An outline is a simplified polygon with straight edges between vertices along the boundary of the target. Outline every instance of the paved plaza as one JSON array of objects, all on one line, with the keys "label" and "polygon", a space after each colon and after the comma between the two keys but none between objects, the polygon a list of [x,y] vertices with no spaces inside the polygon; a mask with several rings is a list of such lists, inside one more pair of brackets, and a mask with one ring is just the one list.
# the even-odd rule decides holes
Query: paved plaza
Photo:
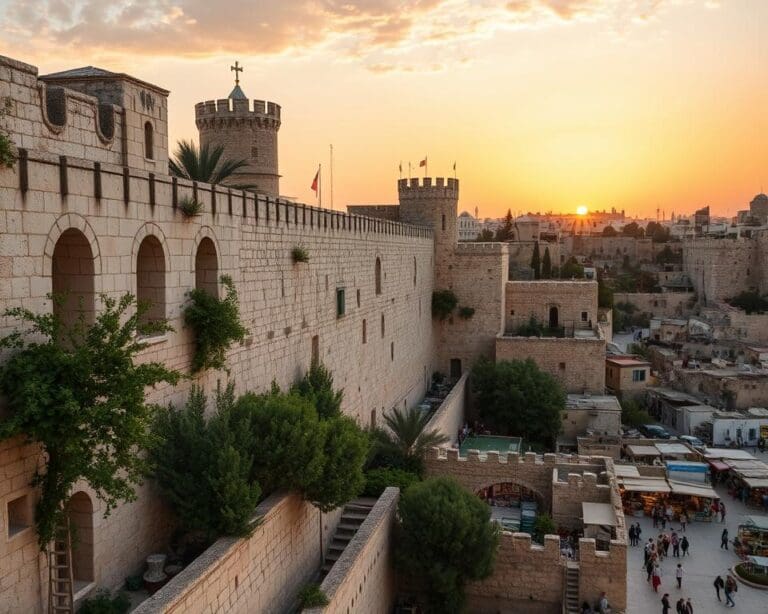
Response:
[{"label": "paved plaza", "polygon": [[[690,543],[689,556],[678,558],[671,556],[662,562],[662,582],[657,595],[646,580],[646,573],[643,567],[643,552],[642,543],[652,536],[658,536],[660,529],[654,529],[650,517],[637,518],[626,516],[626,523],[640,522],[642,530],[641,545],[628,548],[627,614],[659,614],[662,610],[660,599],[665,592],[670,593],[671,613],[675,613],[675,604],[680,597],[691,598],[695,614],[705,614],[729,611],[742,612],[750,614],[768,614],[768,590],[758,590],[739,582],[737,592],[734,597],[736,608],[725,607],[725,597],[718,603],[713,585],[714,578],[719,574],[725,579],[725,575],[738,560],[729,543],[729,551],[720,549],[720,538],[723,527],[727,525],[730,541],[737,533],[737,528],[745,514],[761,514],[758,510],[750,509],[731,498],[723,488],[716,488],[726,505],[726,521],[724,525],[719,522],[706,523],[702,522],[688,524],[686,534]],[[683,563],[684,575],[682,590],[676,588],[675,571],[678,562]],[[681,527],[674,521],[671,528],[676,531]],[[669,523],[666,531],[671,532]]]}]

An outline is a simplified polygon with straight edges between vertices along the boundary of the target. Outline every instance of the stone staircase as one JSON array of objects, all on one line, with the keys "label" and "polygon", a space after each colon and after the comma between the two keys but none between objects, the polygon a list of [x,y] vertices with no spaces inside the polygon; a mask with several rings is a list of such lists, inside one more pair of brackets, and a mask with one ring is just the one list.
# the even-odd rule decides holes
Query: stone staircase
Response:
[{"label": "stone staircase", "polygon": [[345,505],[334,535],[326,553],[320,576],[321,581],[330,571],[334,564],[340,557],[346,547],[357,532],[360,526],[367,517],[377,500],[373,498],[358,498]]},{"label": "stone staircase", "polygon": [[579,595],[579,568],[578,563],[570,561],[566,563],[565,588],[565,595],[563,607],[563,612],[567,614],[577,614],[580,612]]}]

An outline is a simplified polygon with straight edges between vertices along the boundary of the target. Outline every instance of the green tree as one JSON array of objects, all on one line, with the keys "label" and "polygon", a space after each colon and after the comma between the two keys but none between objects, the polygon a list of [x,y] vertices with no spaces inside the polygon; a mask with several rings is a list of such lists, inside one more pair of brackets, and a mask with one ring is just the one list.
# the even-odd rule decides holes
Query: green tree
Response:
[{"label": "green tree", "polygon": [[726,299],[727,303],[744,311],[748,314],[756,313],[758,314],[762,313],[768,309],[768,301],[764,295],[760,295],[757,291],[753,290],[744,291],[732,298]]},{"label": "green tree", "polygon": [[497,432],[507,435],[523,436],[528,441],[552,448],[561,428],[561,413],[565,407],[566,396],[561,385],[554,377],[540,370],[532,359],[494,362],[483,358],[476,363],[472,371],[472,388],[476,396],[480,417]]},{"label": "green tree", "polygon": [[248,331],[240,322],[238,296],[232,279],[228,276],[221,276],[220,280],[226,291],[225,299],[220,299],[204,290],[195,288],[189,292],[189,301],[183,312],[185,325],[194,330],[195,348],[192,364],[192,371],[196,372],[210,368],[223,369],[226,363],[226,351],[234,341],[242,341]]},{"label": "green tree", "polygon": [[9,350],[10,357],[0,368],[0,391],[6,400],[10,415],[0,426],[0,440],[21,435],[41,445],[45,465],[37,472],[33,483],[42,488],[35,514],[39,545],[44,550],[52,539],[56,528],[64,521],[64,506],[75,482],[85,480],[105,505],[108,514],[120,501],[135,500],[135,485],[141,482],[148,466],[140,451],[150,443],[149,427],[155,406],[145,402],[145,390],[163,382],[176,383],[180,375],[157,362],[135,363],[136,355],[145,347],[136,334],[171,330],[164,321],[140,324],[148,306],[141,305],[134,309],[135,298],[127,293],[118,300],[102,295],[102,311],[96,315],[94,324],[87,324],[83,314],[72,325],[66,325],[54,314],[39,315],[21,307],[7,310],[4,315],[22,321],[27,327],[0,340],[0,348]]},{"label": "green tree", "polygon": [[561,279],[582,278],[584,277],[584,267],[576,261],[575,257],[572,257],[561,267],[560,274]]},{"label": "green tree", "polygon": [[656,262],[661,265],[668,264],[678,264],[682,262],[682,251],[675,251],[671,249],[670,245],[665,245],[663,249],[656,255]]},{"label": "green tree", "polygon": [[320,362],[311,365],[310,369],[301,380],[294,385],[290,390],[308,399],[313,403],[318,414],[321,419],[329,419],[340,415],[340,410],[343,397],[343,390],[335,390],[333,386],[333,377],[331,372]]},{"label": "green tree", "polygon": [[536,519],[534,525],[534,531],[533,536],[536,541],[543,544],[545,534],[546,535],[557,534],[557,525],[549,514],[544,513],[536,516]]},{"label": "green tree", "polygon": [[414,484],[402,493],[398,507],[398,521],[395,546],[395,565],[403,573],[416,579],[428,596],[427,612],[446,614],[462,612],[464,603],[464,586],[466,582],[486,578],[492,573],[499,541],[499,527],[490,521],[490,507],[473,494],[465,490],[451,478],[441,477]]},{"label": "green tree", "polygon": [[252,184],[244,184],[231,182],[240,170],[248,166],[247,159],[231,160],[222,158],[224,151],[224,146],[211,146],[207,144],[199,148],[191,141],[182,140],[177,142],[177,148],[173,156],[169,161],[169,170],[171,175],[195,181],[213,184],[220,184],[224,183],[238,189],[251,189],[256,187]]},{"label": "green tree", "polygon": [[612,308],[614,300],[614,293],[610,284],[600,272],[598,272],[598,307],[603,308]]},{"label": "green tree", "polygon": [[552,265],[550,252],[548,245],[545,249],[542,262],[541,277],[544,279],[550,279],[552,276]]},{"label": "green tree", "polygon": [[619,234],[618,233],[615,228],[612,227],[614,226],[609,225],[604,228],[602,232],[602,236],[607,237],[615,237]]},{"label": "green tree", "polygon": [[621,401],[622,411],[621,416],[622,424],[626,426],[634,427],[655,422],[643,405],[634,399],[624,399]]},{"label": "green tree", "polygon": [[432,309],[432,315],[442,321],[448,318],[448,317],[458,305],[458,298],[452,290],[448,289],[444,290],[433,290],[431,307]]},{"label": "green tree", "polygon": [[394,486],[403,491],[414,483],[419,481],[419,476],[415,473],[396,468],[384,467],[370,469],[364,473],[366,481],[363,494],[368,497],[374,497],[378,498],[387,487]]},{"label": "green tree", "polygon": [[216,412],[208,421],[205,417],[206,397],[201,388],[193,387],[186,405],[178,410],[172,407],[164,412],[158,412],[154,430],[156,441],[150,452],[155,478],[184,530],[208,543],[220,535],[242,536],[249,534],[261,491],[259,485],[251,480],[254,459],[250,447],[248,414],[234,412],[234,389],[231,384],[223,393],[217,393],[215,402]]},{"label": "green tree", "polygon": [[478,235],[476,242],[494,242],[494,233],[489,229],[483,229]]},{"label": "green tree", "polygon": [[350,417],[337,416],[320,423],[324,432],[322,469],[318,477],[304,487],[303,496],[317,507],[326,512],[334,509],[360,495],[365,485],[363,470],[369,451],[369,438]]},{"label": "green tree", "polygon": [[514,223],[511,209],[509,209],[501,226],[497,229],[495,241],[500,242],[506,242],[512,240],[514,237],[514,233],[513,229]]},{"label": "green tree", "polygon": [[234,411],[248,414],[254,462],[251,478],[262,486],[265,494],[270,494],[281,488],[303,492],[318,481],[323,473],[324,449],[326,433],[310,400],[295,394],[289,394],[273,391],[269,393],[259,395],[248,393],[239,398],[235,403]]},{"label": "green tree", "polygon": [[541,261],[539,243],[540,242],[536,241],[534,247],[530,266],[533,270],[535,280],[541,278]]},{"label": "green tree", "polygon": [[442,445],[448,441],[447,437],[435,430],[424,430],[426,425],[429,421],[430,415],[414,409],[406,410],[395,407],[390,413],[383,416],[387,429],[380,428],[374,431],[374,451],[381,457],[387,459],[387,463],[419,474],[423,474],[423,458],[431,448]]},{"label": "green tree", "polygon": [[645,231],[645,236],[651,238],[653,243],[663,243],[669,241],[670,237],[670,229],[656,222],[652,221],[647,224]]},{"label": "green tree", "polygon": [[645,232],[636,222],[631,222],[625,225],[622,229],[622,235],[630,237],[641,238],[644,236]]}]

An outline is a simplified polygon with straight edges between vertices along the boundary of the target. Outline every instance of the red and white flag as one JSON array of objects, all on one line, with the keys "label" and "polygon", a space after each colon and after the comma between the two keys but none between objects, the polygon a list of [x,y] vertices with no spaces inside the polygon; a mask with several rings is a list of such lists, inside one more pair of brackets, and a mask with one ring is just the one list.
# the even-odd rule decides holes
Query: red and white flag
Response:
[{"label": "red and white flag", "polygon": [[313,180],[311,185],[311,189],[317,193],[318,191],[319,177],[320,173],[320,169],[319,168]]},{"label": "red and white flag", "polygon": [[427,163],[427,159],[426,157],[419,162],[419,167],[426,167]]}]

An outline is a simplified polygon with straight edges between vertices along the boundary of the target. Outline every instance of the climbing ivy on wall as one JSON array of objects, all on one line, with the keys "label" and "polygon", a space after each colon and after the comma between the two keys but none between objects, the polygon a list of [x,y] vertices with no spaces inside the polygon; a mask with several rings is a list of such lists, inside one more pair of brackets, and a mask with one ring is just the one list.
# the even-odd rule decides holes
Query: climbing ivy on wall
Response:
[{"label": "climbing ivy on wall", "polygon": [[21,435],[42,447],[44,463],[32,482],[42,490],[34,513],[40,548],[46,548],[64,517],[64,507],[76,482],[84,479],[103,502],[107,514],[120,502],[135,500],[134,486],[141,482],[146,469],[145,460],[138,452],[149,443],[149,424],[155,407],[145,402],[145,390],[161,382],[176,383],[180,374],[154,362],[135,365],[135,357],[144,346],[137,338],[137,333],[148,334],[171,330],[165,321],[139,325],[146,306],[135,306],[135,298],[128,293],[118,300],[102,295],[102,308],[92,325],[87,323],[83,314],[70,326],[53,314],[39,314],[20,308],[7,309],[4,315],[19,320],[26,327],[0,340],[0,349],[8,350],[11,356],[0,368],[0,393],[5,398],[10,416],[0,424],[0,440]]},{"label": "climbing ivy on wall", "polygon": [[[12,168],[16,160],[15,146],[9,135],[2,125],[0,125],[0,167]],[[6,97],[2,103],[2,107],[0,107],[0,121],[8,113],[12,103],[10,99]]]}]

